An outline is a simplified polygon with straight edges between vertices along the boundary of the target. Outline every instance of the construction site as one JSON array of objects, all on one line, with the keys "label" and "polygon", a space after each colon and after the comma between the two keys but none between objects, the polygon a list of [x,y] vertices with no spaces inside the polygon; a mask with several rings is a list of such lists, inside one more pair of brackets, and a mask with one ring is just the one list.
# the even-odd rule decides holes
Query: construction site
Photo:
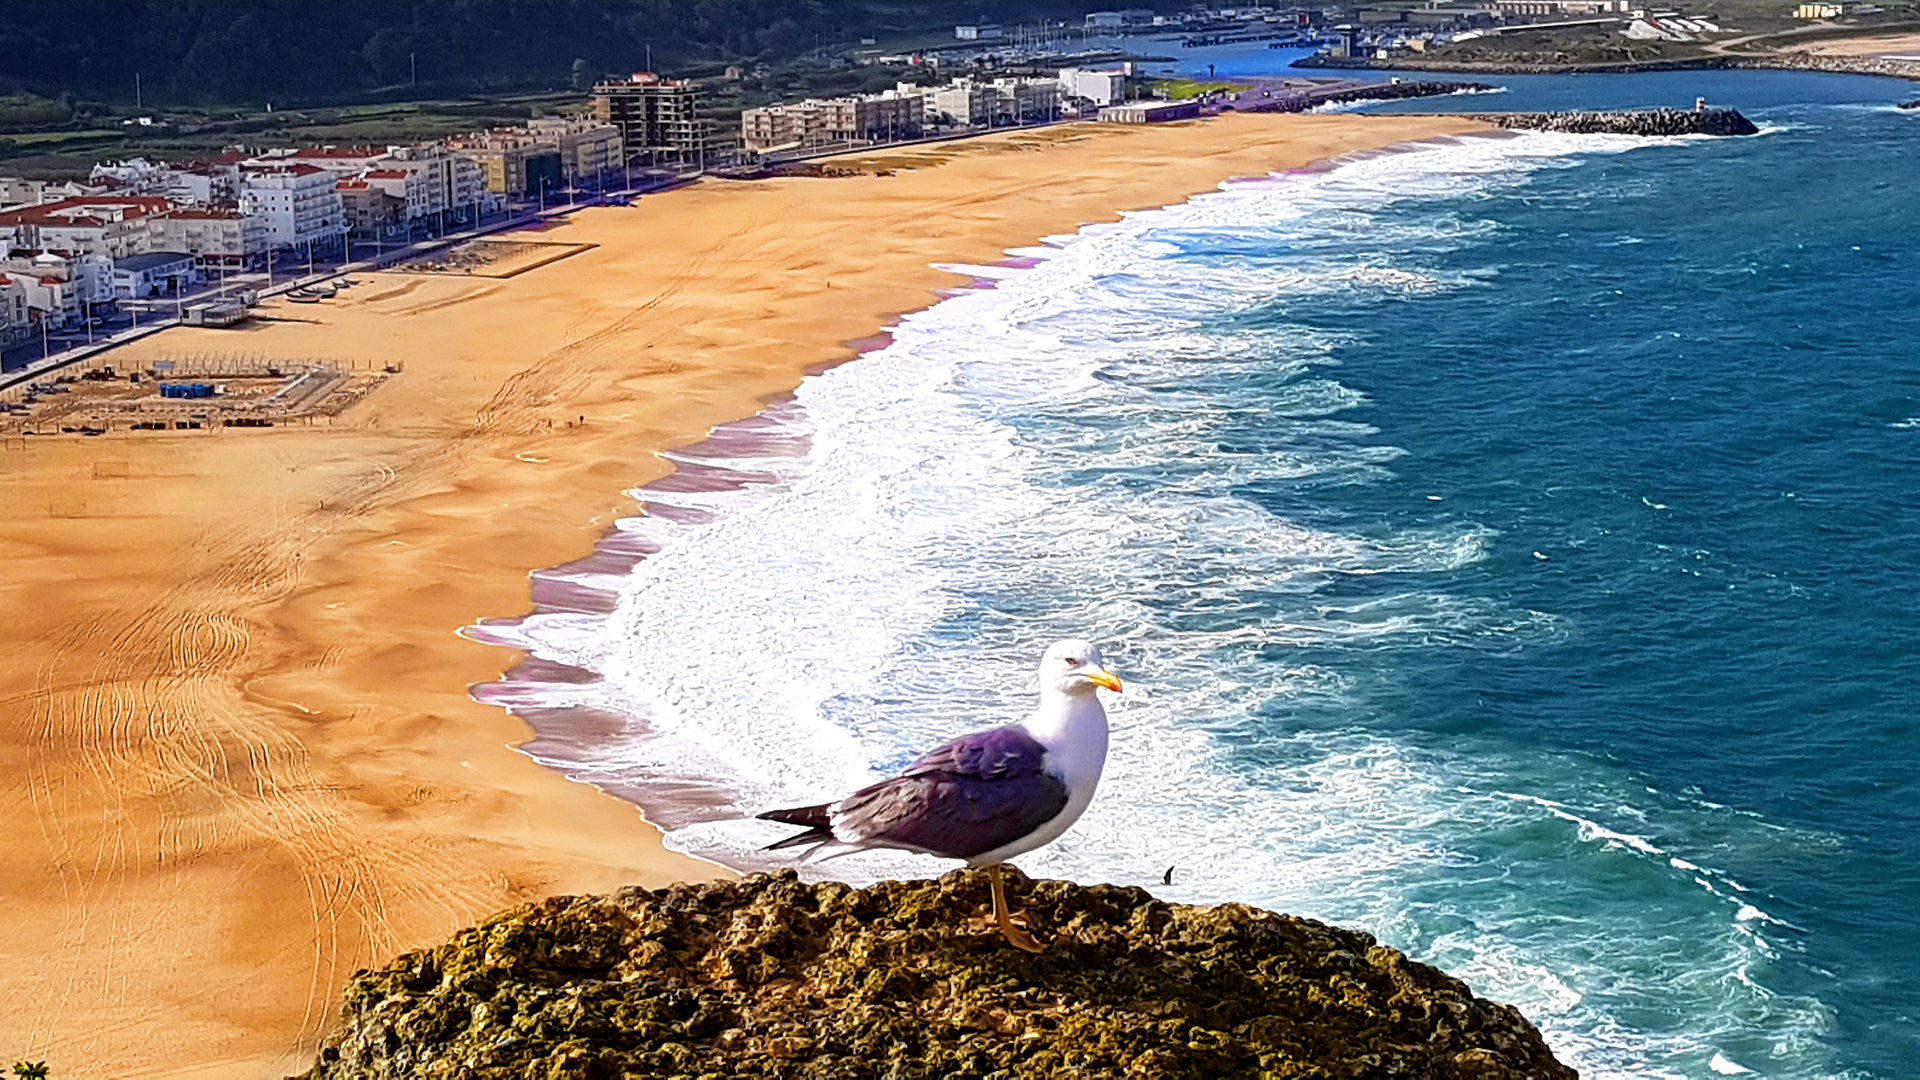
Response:
[{"label": "construction site", "polygon": [[226,353],[165,354],[139,370],[122,370],[104,363],[0,392],[0,432],[8,436],[103,435],[113,432],[216,431],[228,428],[260,428],[327,423],[400,371],[400,363],[382,365],[325,358],[289,358]]}]

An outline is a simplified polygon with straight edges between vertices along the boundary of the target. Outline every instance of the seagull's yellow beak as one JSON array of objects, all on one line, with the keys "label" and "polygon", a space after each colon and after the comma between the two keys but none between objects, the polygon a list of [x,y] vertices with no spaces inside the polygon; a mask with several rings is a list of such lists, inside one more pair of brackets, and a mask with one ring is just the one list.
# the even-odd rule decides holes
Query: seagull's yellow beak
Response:
[{"label": "seagull's yellow beak", "polygon": [[1100,668],[1083,674],[1096,685],[1117,692],[1122,692],[1124,688],[1122,681],[1110,671]]}]

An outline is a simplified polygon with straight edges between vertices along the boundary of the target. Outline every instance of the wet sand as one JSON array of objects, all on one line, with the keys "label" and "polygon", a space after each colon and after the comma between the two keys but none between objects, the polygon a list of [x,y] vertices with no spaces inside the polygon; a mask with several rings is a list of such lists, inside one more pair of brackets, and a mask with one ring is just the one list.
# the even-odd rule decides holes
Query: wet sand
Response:
[{"label": "wet sand", "polygon": [[1127,209],[1167,205],[1233,177],[1299,166],[1347,151],[1479,127],[1454,117],[1244,116],[1155,128],[1077,125],[841,160],[850,176],[702,183],[625,207],[588,210],[532,239],[597,246],[510,278],[381,273],[323,304],[272,303],[247,330],[173,329],[106,357],[123,371],[167,355],[207,352],[402,364],[405,370],[331,424],[228,432],[29,438],[0,446],[0,646],[9,658],[0,682],[0,948],[0,1055],[48,1060],[55,1077],[274,1077],[301,1070],[333,1018],[340,983],[356,968],[437,940],[493,910],[534,897],[717,875],[723,870],[667,852],[633,806],[543,769],[510,748],[530,734],[519,721],[465,693],[514,663],[515,654],[456,636],[463,625],[528,609],[528,571],[582,557],[612,520],[633,510],[622,491],[666,473],[655,451],[700,440],[712,425],[746,416],[898,315],[962,280],[929,264],[981,261]]}]

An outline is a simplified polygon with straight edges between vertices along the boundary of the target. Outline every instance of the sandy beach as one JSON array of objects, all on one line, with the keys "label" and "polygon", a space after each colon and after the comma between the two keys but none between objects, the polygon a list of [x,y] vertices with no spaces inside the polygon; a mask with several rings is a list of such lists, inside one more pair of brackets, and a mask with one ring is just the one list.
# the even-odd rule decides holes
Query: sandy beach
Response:
[{"label": "sandy beach", "polygon": [[270,303],[246,330],[172,329],[108,357],[122,371],[182,352],[242,353],[404,367],[330,426],[10,440],[0,450],[0,556],[4,556],[0,748],[7,829],[0,839],[1,1058],[47,1059],[55,1077],[277,1077],[306,1068],[352,970],[443,937],[489,912],[532,897],[713,876],[721,870],[667,851],[633,806],[546,770],[513,750],[527,729],[465,692],[514,663],[515,654],[458,637],[460,626],[528,609],[527,572],[583,556],[611,521],[634,510],[622,491],[668,471],[656,454],[758,407],[960,278],[931,264],[992,261],[1041,237],[1344,152],[1479,128],[1455,117],[1243,116],[1163,127],[1073,125],[840,160],[833,176],[698,184],[625,207],[587,210],[531,239],[593,246],[512,276],[377,273],[326,304]]},{"label": "sandy beach", "polygon": [[1794,51],[1830,56],[1894,57],[1920,56],[1920,34],[1904,33],[1816,42],[1794,47]]}]

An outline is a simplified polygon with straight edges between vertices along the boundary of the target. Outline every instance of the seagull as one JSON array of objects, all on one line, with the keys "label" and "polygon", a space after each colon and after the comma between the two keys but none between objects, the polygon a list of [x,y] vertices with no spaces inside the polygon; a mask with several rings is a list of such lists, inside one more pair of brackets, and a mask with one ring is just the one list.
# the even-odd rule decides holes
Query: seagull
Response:
[{"label": "seagull", "polygon": [[808,829],[766,847],[769,851],[810,845],[804,859],[829,858],[871,849],[897,849],[957,859],[989,870],[993,909],[989,922],[1015,947],[1034,953],[1044,950],[1007,909],[1003,871],[1005,860],[1051,843],[1079,819],[1094,795],[1106,757],[1110,730],[1096,688],[1122,691],[1122,681],[1105,667],[1099,648],[1078,639],[1058,641],[1045,652],[1039,666],[1040,705],[1032,715],[1021,722],[961,736],[919,757],[898,775],[869,786],[835,802],[763,812],[758,817]]}]

